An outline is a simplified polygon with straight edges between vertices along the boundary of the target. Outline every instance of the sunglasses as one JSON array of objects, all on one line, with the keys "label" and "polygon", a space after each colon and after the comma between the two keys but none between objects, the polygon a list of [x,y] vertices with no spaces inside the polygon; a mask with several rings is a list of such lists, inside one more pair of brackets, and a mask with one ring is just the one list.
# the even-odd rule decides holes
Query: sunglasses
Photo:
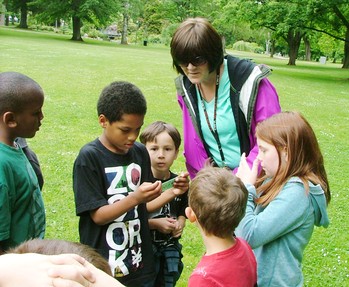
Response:
[{"label": "sunglasses", "polygon": [[182,67],[182,68],[186,68],[189,64],[189,63],[193,65],[194,66],[199,66],[203,65],[207,63],[207,61],[204,57],[200,56],[198,56],[194,58],[187,62],[182,62],[178,61],[178,65]]}]

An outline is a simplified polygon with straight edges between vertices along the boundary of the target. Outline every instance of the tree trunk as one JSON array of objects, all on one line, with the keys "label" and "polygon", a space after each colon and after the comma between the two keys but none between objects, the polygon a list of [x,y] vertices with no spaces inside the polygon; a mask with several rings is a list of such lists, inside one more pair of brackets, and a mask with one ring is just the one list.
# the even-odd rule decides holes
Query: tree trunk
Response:
[{"label": "tree trunk", "polygon": [[343,64],[342,68],[347,69],[349,69],[349,27],[347,27],[345,38],[346,41],[344,43],[344,55]]},{"label": "tree trunk", "polygon": [[127,12],[126,11],[123,15],[123,26],[122,33],[121,44],[128,44],[127,34],[128,28],[128,21],[129,17]]},{"label": "tree trunk", "polygon": [[72,17],[73,27],[73,35],[71,39],[71,40],[78,41],[83,41],[82,37],[81,36],[81,32],[82,22],[80,18],[81,17],[75,16]]},{"label": "tree trunk", "polygon": [[23,1],[21,5],[20,12],[21,10],[21,17],[20,21],[19,28],[22,28],[27,29],[28,28],[27,21],[28,10],[27,5],[27,1]]},{"label": "tree trunk", "polygon": [[296,65],[296,60],[298,55],[298,51],[299,49],[302,36],[300,32],[296,32],[292,29],[288,31],[287,41],[289,46],[289,60],[288,65]]},{"label": "tree trunk", "polygon": [[271,42],[270,57],[273,58],[273,56],[275,53],[275,40],[273,39],[272,38]]},{"label": "tree trunk", "polygon": [[311,61],[311,48],[309,39],[305,36],[304,35],[303,39],[305,47],[305,60],[307,61]]},{"label": "tree trunk", "polygon": [[[5,22],[5,26],[9,26],[9,15],[6,13],[4,13],[5,17],[4,15]],[[3,3],[3,7],[5,8],[4,12],[7,12],[8,4],[8,0],[5,0]],[[0,6],[1,8],[1,3]]]}]

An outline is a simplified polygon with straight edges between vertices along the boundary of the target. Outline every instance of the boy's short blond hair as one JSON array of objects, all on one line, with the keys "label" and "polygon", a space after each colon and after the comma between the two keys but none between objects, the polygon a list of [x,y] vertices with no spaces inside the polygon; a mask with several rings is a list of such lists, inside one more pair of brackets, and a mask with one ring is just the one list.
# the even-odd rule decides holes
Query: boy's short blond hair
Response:
[{"label": "boy's short blond hair", "polygon": [[208,166],[200,170],[192,181],[189,188],[189,205],[194,212],[198,222],[206,234],[216,236],[222,238],[226,238],[234,235],[234,232],[240,221],[244,217],[248,196],[248,192],[242,181],[229,170],[222,168]]}]

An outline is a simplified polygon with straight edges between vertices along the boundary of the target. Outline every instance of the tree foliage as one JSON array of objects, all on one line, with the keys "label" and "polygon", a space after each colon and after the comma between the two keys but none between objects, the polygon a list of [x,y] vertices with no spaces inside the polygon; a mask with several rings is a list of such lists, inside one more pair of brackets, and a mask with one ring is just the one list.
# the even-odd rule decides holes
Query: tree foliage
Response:
[{"label": "tree foliage", "polygon": [[344,45],[344,53],[343,68],[349,68],[349,0],[310,0],[312,1],[296,0],[289,1],[281,0],[265,0],[261,1],[249,0],[232,0],[225,4],[221,21],[227,28],[232,18],[238,19],[243,22],[250,23],[252,28],[259,30],[263,27],[272,31],[272,42],[282,39],[288,43],[289,65],[295,65],[302,38],[306,46],[307,54],[307,58],[310,58],[310,49],[312,34],[311,30],[324,33],[336,39],[343,41]]},{"label": "tree foliage", "polygon": [[73,35],[72,40],[82,41],[81,32],[81,28],[83,25],[84,21],[98,25],[107,23],[110,18],[110,16],[117,12],[120,4],[118,0],[68,0],[64,1],[58,0],[36,0],[29,2],[33,7],[37,7],[40,12],[38,17],[44,21],[54,21],[57,19],[72,19]]},{"label": "tree foliage", "polygon": [[306,34],[307,31],[300,24],[308,21],[302,5],[296,1],[259,1],[250,0],[246,1],[232,1],[226,6],[225,13],[229,15],[237,15],[237,17],[243,21],[251,23],[251,27],[255,29],[265,28],[273,31],[273,38],[281,38],[288,43],[289,65],[295,65],[300,44],[302,39]]},{"label": "tree foliage", "polygon": [[323,33],[335,39],[342,41],[344,45],[344,50],[343,48],[344,56],[342,69],[343,68],[349,69],[349,0],[312,0],[308,2],[307,11],[307,17],[312,20],[311,25],[306,25],[306,28],[319,32]]}]

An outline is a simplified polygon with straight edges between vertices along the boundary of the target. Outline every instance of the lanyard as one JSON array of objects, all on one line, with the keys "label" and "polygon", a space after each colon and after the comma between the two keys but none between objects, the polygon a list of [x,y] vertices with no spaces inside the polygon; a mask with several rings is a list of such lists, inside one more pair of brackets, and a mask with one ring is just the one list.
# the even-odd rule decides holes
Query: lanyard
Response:
[{"label": "lanyard", "polygon": [[201,104],[203,109],[207,124],[213,136],[216,141],[221,158],[222,161],[225,167],[225,157],[222,148],[217,129],[216,121],[217,115],[218,92],[220,75],[219,76],[219,72],[217,73],[216,82],[215,99],[214,106],[213,125],[213,127],[211,126],[206,107],[204,103],[204,100],[202,96],[201,90],[199,85],[198,84],[198,89],[201,101]]}]

